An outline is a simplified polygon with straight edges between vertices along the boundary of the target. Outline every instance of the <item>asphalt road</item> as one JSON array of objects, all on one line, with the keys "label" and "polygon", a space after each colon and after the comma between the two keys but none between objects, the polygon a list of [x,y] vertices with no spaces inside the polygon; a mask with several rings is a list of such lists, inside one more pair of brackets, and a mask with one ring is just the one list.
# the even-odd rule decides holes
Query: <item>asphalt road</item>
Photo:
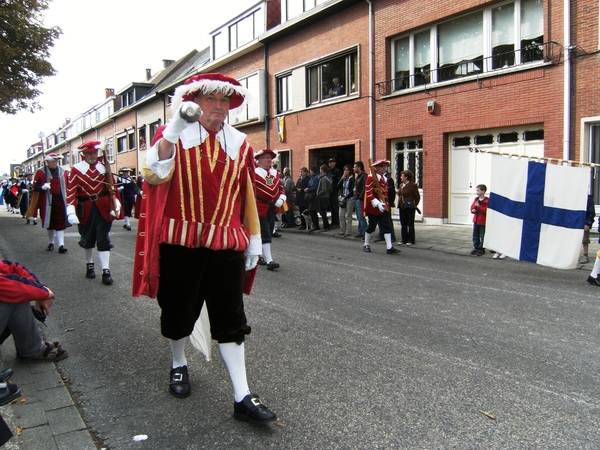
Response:
[{"label": "asphalt road", "polygon": [[[187,400],[175,399],[167,393],[171,355],[168,343],[159,333],[159,308],[153,299],[131,297],[131,277],[136,225],[129,233],[117,221],[112,233],[111,267],[116,284],[109,286],[85,278],[85,261],[74,229],[67,232],[68,255],[46,252],[46,230],[24,224],[4,211],[0,214],[0,247],[6,258],[26,265],[58,295],[45,335],[61,341],[71,355],[59,365],[86,423],[103,448],[186,449],[299,449],[600,448],[599,291],[584,282],[587,272],[561,271],[511,260],[499,261],[415,248],[404,249],[401,256],[386,255],[382,244],[374,244],[372,254],[363,253],[359,242],[320,235],[286,233],[274,242],[273,253],[282,268],[272,273],[261,267],[251,296],[246,299],[247,316],[254,330],[246,342],[247,369],[250,386],[279,417],[279,422],[267,427],[254,427],[232,419],[232,388],[217,347],[213,344],[213,360],[209,363],[189,345],[187,353],[193,392]],[[132,442],[132,437],[143,433],[149,436],[145,442]]]}]

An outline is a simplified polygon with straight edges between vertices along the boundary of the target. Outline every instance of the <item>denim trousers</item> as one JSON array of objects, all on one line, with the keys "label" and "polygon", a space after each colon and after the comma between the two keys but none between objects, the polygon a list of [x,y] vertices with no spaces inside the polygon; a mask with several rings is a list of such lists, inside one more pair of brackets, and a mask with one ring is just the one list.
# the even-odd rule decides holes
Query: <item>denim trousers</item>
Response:
[{"label": "denim trousers", "polygon": [[36,319],[32,314],[30,302],[26,302],[13,304],[0,301],[0,331],[4,330],[7,325],[10,329],[19,356],[27,358],[37,357],[41,352],[43,348],[43,343],[40,329]]},{"label": "denim trousers", "polygon": [[366,218],[362,216],[364,204],[362,200],[355,200],[355,202],[356,214],[358,223],[357,230],[359,235],[364,236],[368,226],[367,223]]}]

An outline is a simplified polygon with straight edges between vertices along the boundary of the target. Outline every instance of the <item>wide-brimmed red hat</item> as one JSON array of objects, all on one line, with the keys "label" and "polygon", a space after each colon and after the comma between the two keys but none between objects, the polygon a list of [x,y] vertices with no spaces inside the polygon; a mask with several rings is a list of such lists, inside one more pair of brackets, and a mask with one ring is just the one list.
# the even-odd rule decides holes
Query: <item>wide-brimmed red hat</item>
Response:
[{"label": "wide-brimmed red hat", "polygon": [[89,153],[94,152],[98,150],[97,146],[101,145],[101,141],[87,141],[78,146],[78,148],[81,153]]},{"label": "wide-brimmed red hat", "polygon": [[275,151],[268,149],[262,149],[255,153],[254,157],[258,160],[260,156],[267,154],[270,154],[274,160],[277,156],[277,154]]},{"label": "wide-brimmed red hat", "polygon": [[385,159],[381,159],[376,161],[373,163],[373,166],[384,165],[390,166],[390,161]]},{"label": "wide-brimmed red hat", "polygon": [[246,97],[250,95],[249,91],[245,88],[234,78],[218,73],[208,73],[195,75],[187,79],[184,84],[176,88],[171,101],[170,109],[173,114],[178,111],[182,102],[187,101],[192,101],[198,92],[206,94],[213,92],[219,92],[230,97],[230,101],[229,110],[240,107],[244,102]]},{"label": "wide-brimmed red hat", "polygon": [[44,158],[45,161],[50,161],[63,159],[63,157],[61,154],[55,153],[48,153]]}]

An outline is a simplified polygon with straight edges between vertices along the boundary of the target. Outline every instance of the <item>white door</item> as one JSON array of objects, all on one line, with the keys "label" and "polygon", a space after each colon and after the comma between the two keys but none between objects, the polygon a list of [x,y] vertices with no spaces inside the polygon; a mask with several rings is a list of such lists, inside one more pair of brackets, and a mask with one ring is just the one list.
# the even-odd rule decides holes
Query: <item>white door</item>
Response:
[{"label": "white door", "polygon": [[[491,161],[491,156],[484,151],[490,151],[536,157],[542,157],[544,152],[543,139],[528,139],[527,131],[543,127],[539,125],[505,129],[481,130],[449,134],[449,222],[455,224],[472,224],[472,216],[470,206],[476,194],[476,186],[480,184],[486,185],[488,194],[493,188],[490,183],[492,170]],[[484,137],[488,143],[482,144],[475,144],[479,141],[483,141]]]}]

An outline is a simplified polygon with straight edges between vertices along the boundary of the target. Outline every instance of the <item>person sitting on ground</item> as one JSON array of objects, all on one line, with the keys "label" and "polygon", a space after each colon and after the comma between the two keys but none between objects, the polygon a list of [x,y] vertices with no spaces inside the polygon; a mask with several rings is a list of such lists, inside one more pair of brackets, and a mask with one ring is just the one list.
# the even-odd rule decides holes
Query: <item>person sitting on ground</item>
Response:
[{"label": "person sitting on ground", "polygon": [[34,316],[30,304],[31,300],[35,302],[35,308],[38,312],[48,315],[55,298],[54,294],[48,287],[41,283],[35,275],[20,264],[2,260],[0,264],[0,292],[2,293],[0,301],[0,330],[4,330],[8,327],[13,337],[17,353],[23,362],[53,362],[62,360],[68,356],[68,351],[57,342],[45,342],[42,338],[40,329]]}]

